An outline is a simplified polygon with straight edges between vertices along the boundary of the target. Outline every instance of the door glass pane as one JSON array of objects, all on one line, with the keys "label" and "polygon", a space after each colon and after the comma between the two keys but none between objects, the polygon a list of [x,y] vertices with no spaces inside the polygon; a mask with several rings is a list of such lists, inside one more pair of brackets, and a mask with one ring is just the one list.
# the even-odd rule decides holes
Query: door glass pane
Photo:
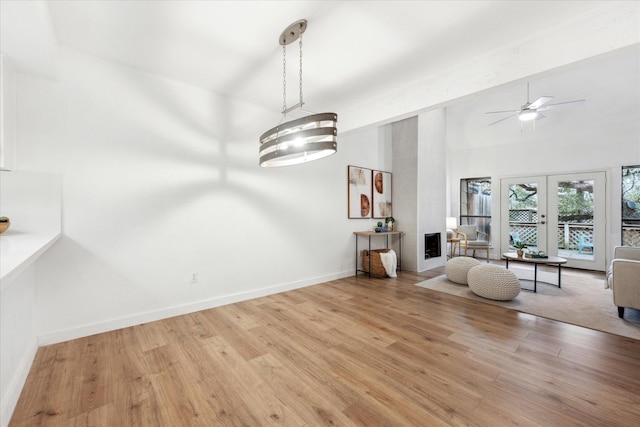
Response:
[{"label": "door glass pane", "polygon": [[622,245],[629,246],[640,246],[640,166],[629,166],[622,169]]},{"label": "door glass pane", "polygon": [[557,188],[558,206],[558,226],[557,235],[558,253],[560,257],[591,260],[594,256],[594,180],[581,180],[579,181],[560,181]]},{"label": "door glass pane", "polygon": [[526,244],[529,251],[537,251],[538,241],[537,231],[538,215],[538,183],[521,183],[509,185],[509,196],[508,200],[509,214],[509,246],[512,250],[514,244],[520,241]]}]

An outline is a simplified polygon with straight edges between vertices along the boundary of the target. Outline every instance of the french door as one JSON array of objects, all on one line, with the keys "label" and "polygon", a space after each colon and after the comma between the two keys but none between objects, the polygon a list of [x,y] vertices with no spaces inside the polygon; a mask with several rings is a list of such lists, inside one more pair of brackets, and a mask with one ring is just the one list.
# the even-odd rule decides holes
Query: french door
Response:
[{"label": "french door", "polygon": [[586,173],[508,178],[501,180],[501,252],[514,251],[514,244],[520,241],[527,245],[527,250],[533,252],[541,251],[549,255],[559,256],[568,260],[566,265],[570,267],[601,271],[605,270],[606,233],[605,228],[605,172]]}]

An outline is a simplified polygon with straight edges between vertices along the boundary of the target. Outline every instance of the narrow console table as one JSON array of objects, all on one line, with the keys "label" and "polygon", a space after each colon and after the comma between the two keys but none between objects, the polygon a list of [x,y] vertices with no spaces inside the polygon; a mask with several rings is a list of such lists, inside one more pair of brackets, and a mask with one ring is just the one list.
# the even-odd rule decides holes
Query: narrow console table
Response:
[{"label": "narrow console table", "polygon": [[[394,235],[398,235],[398,250],[397,269],[401,271],[402,245],[402,236],[403,232],[399,231],[378,232],[372,231],[357,231],[352,233],[355,235],[356,242],[355,257],[355,275],[357,275],[359,271],[366,272],[364,269],[364,265],[362,270],[358,269],[358,237],[366,237],[368,240],[368,249],[371,253],[371,236],[385,236],[386,240],[385,244],[385,248],[389,248],[389,236]],[[371,266],[369,266],[368,274],[371,275]],[[371,255],[369,258],[369,265],[371,261]]]},{"label": "narrow console table", "polygon": [[[549,256],[546,258],[536,258],[518,257],[516,252],[507,252],[502,254],[502,256],[506,261],[506,268],[508,269],[509,265],[509,261],[514,261],[533,264],[534,266],[534,278],[533,283],[534,285],[533,292],[537,292],[537,268],[538,264],[557,266],[558,270],[558,280],[557,287],[561,289],[561,266],[567,262],[567,260],[563,258],[553,256]],[[554,285],[552,282],[548,284]],[[524,290],[530,290],[529,288]]]}]

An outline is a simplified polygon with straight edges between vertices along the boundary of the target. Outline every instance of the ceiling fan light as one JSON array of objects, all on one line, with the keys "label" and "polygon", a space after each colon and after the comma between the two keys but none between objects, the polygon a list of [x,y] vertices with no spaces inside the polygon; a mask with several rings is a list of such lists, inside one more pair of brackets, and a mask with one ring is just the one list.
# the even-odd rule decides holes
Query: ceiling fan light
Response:
[{"label": "ceiling fan light", "polygon": [[533,102],[529,102],[529,83],[527,83],[527,102],[518,109],[514,110],[498,111],[489,111],[484,114],[495,114],[510,113],[509,115],[489,124],[491,126],[509,119],[516,116],[521,122],[532,121],[538,121],[544,119],[545,115],[541,112],[551,109],[568,105],[583,104],[586,100],[579,100],[550,104],[547,103],[554,98],[551,96],[542,96]]},{"label": "ceiling fan light", "polygon": [[538,117],[538,113],[535,111],[522,111],[518,116],[519,120],[524,121],[529,121],[534,120]]}]

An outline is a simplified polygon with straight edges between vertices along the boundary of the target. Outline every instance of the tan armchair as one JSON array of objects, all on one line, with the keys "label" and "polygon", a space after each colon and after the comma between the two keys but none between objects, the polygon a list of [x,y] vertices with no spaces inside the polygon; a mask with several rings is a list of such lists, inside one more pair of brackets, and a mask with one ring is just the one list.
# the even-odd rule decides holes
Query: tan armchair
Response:
[{"label": "tan armchair", "polygon": [[460,248],[465,250],[464,255],[467,256],[467,250],[473,250],[473,255],[475,258],[475,250],[486,250],[486,259],[489,263],[489,251],[490,247],[488,234],[477,230],[476,225],[461,225],[456,230],[456,238],[460,238]]},{"label": "tan armchair", "polygon": [[626,307],[640,310],[640,247],[620,246],[614,248],[614,258],[608,271],[605,284],[605,288],[612,288],[613,294],[613,302],[618,308],[618,314],[621,319],[624,315],[624,310]]}]

